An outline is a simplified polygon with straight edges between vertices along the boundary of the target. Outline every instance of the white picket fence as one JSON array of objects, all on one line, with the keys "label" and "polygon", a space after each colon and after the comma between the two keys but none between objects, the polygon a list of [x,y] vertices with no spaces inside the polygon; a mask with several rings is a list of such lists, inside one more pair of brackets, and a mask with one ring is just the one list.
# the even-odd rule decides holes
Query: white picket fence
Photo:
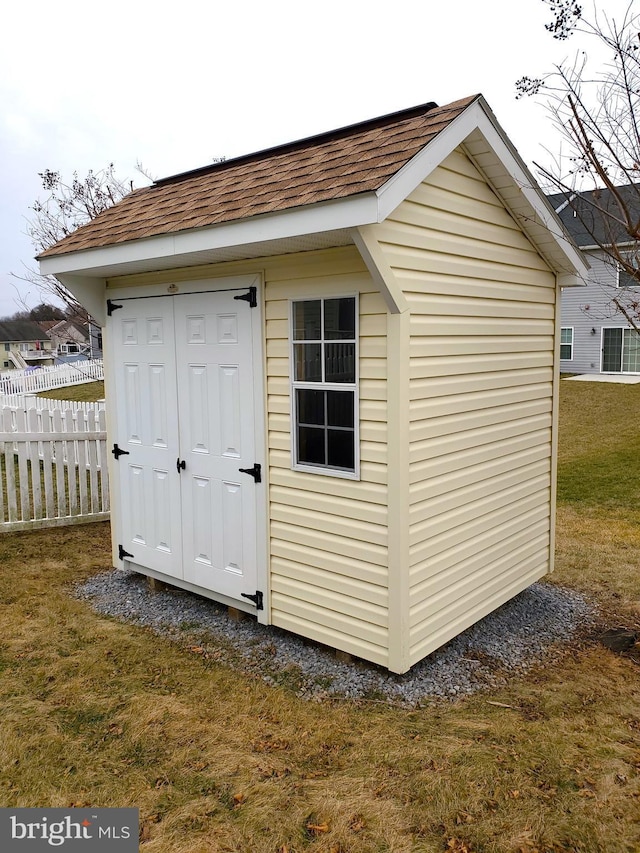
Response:
[{"label": "white picket fence", "polygon": [[0,410],[0,531],[10,531],[104,520],[109,518],[109,490],[107,468],[106,429],[106,415],[104,410],[59,408],[66,405],[57,400],[58,409],[23,408],[3,406]]},{"label": "white picket fence", "polygon": [[43,367],[31,371],[17,370],[7,371],[0,373],[0,395],[37,393],[56,388],[102,380],[104,376],[103,359],[95,359],[66,364]]},{"label": "white picket fence", "polygon": [[0,407],[20,408],[26,411],[30,409],[45,410],[53,411],[57,409],[70,410],[74,412],[79,411],[87,412],[92,411],[97,414],[100,411],[105,410],[106,404],[104,400],[93,402],[64,401],[31,395],[12,394],[8,395],[4,395],[0,394]]}]

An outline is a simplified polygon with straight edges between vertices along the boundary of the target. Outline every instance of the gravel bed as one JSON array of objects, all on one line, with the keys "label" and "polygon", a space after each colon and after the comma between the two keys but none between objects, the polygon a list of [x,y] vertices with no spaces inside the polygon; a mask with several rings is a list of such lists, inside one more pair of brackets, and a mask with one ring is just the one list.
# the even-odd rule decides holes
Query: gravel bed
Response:
[{"label": "gravel bed", "polygon": [[223,607],[210,600],[176,589],[154,592],[149,589],[145,578],[133,572],[114,570],[94,577],[75,589],[76,596],[89,601],[96,612],[146,627],[195,650],[204,656],[263,679],[267,684],[286,684],[303,697],[318,701],[336,696],[352,699],[376,699],[414,707],[435,699],[451,699],[508,683],[509,678],[525,672],[535,664],[554,659],[576,634],[595,622],[595,608],[582,596],[574,591],[538,582],[412,668],[402,677],[363,662],[343,663],[329,649],[309,643],[297,636],[250,620],[234,621]]}]

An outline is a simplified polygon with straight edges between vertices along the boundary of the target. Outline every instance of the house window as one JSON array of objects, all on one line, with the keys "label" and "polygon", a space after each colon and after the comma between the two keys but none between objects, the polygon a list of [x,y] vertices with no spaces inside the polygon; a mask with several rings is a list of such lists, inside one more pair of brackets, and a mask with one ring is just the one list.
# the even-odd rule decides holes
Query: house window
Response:
[{"label": "house window", "polygon": [[354,477],[358,476],[358,422],[357,365],[358,361],[357,332],[357,297],[345,297],[302,300],[292,302],[292,385],[293,459],[295,468]]},{"label": "house window", "polygon": [[561,328],[560,351],[560,358],[563,360],[573,360],[573,339],[574,331],[572,327]]},{"label": "house window", "polygon": [[604,328],[602,342],[602,372],[640,373],[640,334],[633,329],[613,328]]},{"label": "house window", "polygon": [[4,345],[5,351],[10,351],[11,347],[10,343],[6,342]]},{"label": "house window", "polygon": [[[640,286],[640,280],[627,272],[618,264],[616,268],[617,270],[617,287],[621,288],[634,287]],[[634,256],[625,256],[630,265],[636,270],[638,267],[638,259]]]}]

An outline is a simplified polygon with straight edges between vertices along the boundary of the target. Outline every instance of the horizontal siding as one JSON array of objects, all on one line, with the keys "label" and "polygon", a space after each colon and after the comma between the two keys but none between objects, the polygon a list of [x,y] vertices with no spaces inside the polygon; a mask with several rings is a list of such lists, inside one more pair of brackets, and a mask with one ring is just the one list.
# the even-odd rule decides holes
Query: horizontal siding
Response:
[{"label": "horizontal siding", "polygon": [[[482,452],[486,446],[492,448],[501,443],[516,440],[525,442],[524,446],[533,446],[539,442],[541,430],[548,431],[551,427],[551,414],[541,414],[536,416],[505,419],[489,426],[485,423],[476,425],[469,429],[419,441],[412,441],[410,451],[410,461],[414,469],[430,465],[430,461],[448,458],[446,470],[456,470],[453,464],[457,467],[467,467],[472,456],[465,455],[461,464],[457,464],[449,458],[451,454],[461,455]],[[428,476],[434,475],[434,469],[428,468]],[[509,444],[504,444],[504,453],[508,452]],[[493,458],[494,454],[490,450],[490,455],[483,458]]]},{"label": "horizontal siding", "polygon": [[[479,407],[465,412],[461,410],[450,416],[439,415],[435,417],[412,421],[410,432],[412,449],[423,441],[443,436],[452,436],[459,432],[466,432],[507,422],[523,420],[541,415],[547,415],[550,422],[551,416],[551,399],[547,397],[538,397],[532,399],[522,400],[514,404],[508,404],[492,407]],[[476,400],[479,395],[474,395]]]},{"label": "horizontal siding", "polygon": [[446,494],[452,491],[483,482],[493,477],[521,469],[526,469],[543,461],[549,466],[549,449],[545,446],[536,446],[515,453],[498,455],[488,461],[484,460],[480,463],[444,473],[438,477],[431,477],[417,481],[410,488],[410,494],[412,501],[420,502],[434,496]]},{"label": "horizontal siding", "polygon": [[523,467],[513,468],[491,477],[485,477],[475,482],[413,502],[410,511],[410,520],[413,532],[418,530],[423,523],[433,524],[444,514],[455,515],[456,510],[481,500],[489,499],[492,495],[508,493],[512,487],[535,488],[548,487],[550,483],[548,460],[543,459]]},{"label": "horizontal siding", "polygon": [[[360,625],[356,619],[340,618],[332,611],[326,611],[316,605],[310,605],[297,598],[290,598],[277,594],[273,598],[271,607],[273,624],[304,637],[383,666],[388,665],[387,630],[382,628],[373,632],[368,624],[363,624],[363,630],[358,630]],[[368,636],[373,633],[374,639],[370,640],[364,637],[365,632]]]},{"label": "horizontal siding", "polygon": [[[292,255],[289,267],[284,259],[265,263],[267,391],[270,499],[269,518],[271,598],[271,622],[277,626],[381,664],[388,662],[387,519],[386,307],[354,249],[349,252],[342,249],[333,254],[324,251],[317,267],[310,259]],[[360,451],[361,479],[357,481],[291,470],[289,299],[355,293],[359,294]]]},{"label": "horizontal siding", "polygon": [[411,611],[418,620],[420,613],[426,620],[454,601],[463,587],[467,590],[479,589],[486,577],[495,568],[496,574],[500,574],[503,567],[508,567],[510,561],[517,564],[530,559],[546,549],[546,538],[544,526],[540,523],[538,535],[534,535],[532,529],[507,542],[495,542],[489,553],[475,554],[467,560],[457,563],[455,570],[429,574],[423,583],[415,583],[411,595]]},{"label": "horizontal siding", "polygon": [[414,620],[420,624],[420,629],[412,633],[411,665],[412,665],[484,617],[541,578],[548,571],[545,556],[548,552],[548,547],[530,560],[513,564],[513,557],[509,561],[509,569],[497,574],[498,566],[494,565],[492,573],[483,578],[483,582],[480,588],[458,596],[453,603],[444,607],[430,618],[420,618],[419,614],[414,612]]},{"label": "horizontal siding", "polygon": [[378,241],[404,292],[411,311],[409,362],[409,625],[411,665],[549,570],[553,371],[556,304],[555,276],[467,156],[460,150],[448,157],[377,230]]}]

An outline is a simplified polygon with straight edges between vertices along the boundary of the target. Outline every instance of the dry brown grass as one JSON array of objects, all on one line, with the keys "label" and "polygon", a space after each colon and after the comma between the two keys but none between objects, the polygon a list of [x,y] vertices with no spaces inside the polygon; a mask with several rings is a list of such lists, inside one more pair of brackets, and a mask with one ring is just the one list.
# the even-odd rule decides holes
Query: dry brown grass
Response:
[{"label": "dry brown grass", "polygon": [[[571,644],[549,663],[493,692],[415,710],[341,701],[319,704],[305,702],[283,687],[274,688],[136,627],[100,617],[70,595],[71,585],[109,565],[108,525],[3,536],[0,589],[0,806],[139,806],[141,815],[143,851],[167,853],[238,851],[245,853],[445,853],[557,853],[563,851],[622,853],[640,850],[640,669],[635,659],[615,654],[588,640]],[[583,505],[560,508],[556,583],[569,584],[597,596],[615,623],[636,624],[639,594],[640,534],[633,509],[616,512]]]},{"label": "dry brown grass", "polygon": [[[0,801],[2,805],[53,805],[138,806],[142,814],[144,850],[183,853],[202,851],[313,851],[351,853],[419,851],[637,851],[640,802],[640,693],[638,664],[589,643],[572,649],[501,691],[414,711],[363,703],[310,704],[285,690],[230,671],[146,631],[100,617],[69,595],[70,585],[108,565],[107,525],[3,536],[3,571],[0,577],[2,632],[0,648]],[[615,572],[615,552],[606,523],[590,520],[591,540],[605,550],[610,572]],[[568,564],[561,551],[557,579],[580,580],[580,564]],[[583,537],[571,515],[561,520],[561,538]]]}]

